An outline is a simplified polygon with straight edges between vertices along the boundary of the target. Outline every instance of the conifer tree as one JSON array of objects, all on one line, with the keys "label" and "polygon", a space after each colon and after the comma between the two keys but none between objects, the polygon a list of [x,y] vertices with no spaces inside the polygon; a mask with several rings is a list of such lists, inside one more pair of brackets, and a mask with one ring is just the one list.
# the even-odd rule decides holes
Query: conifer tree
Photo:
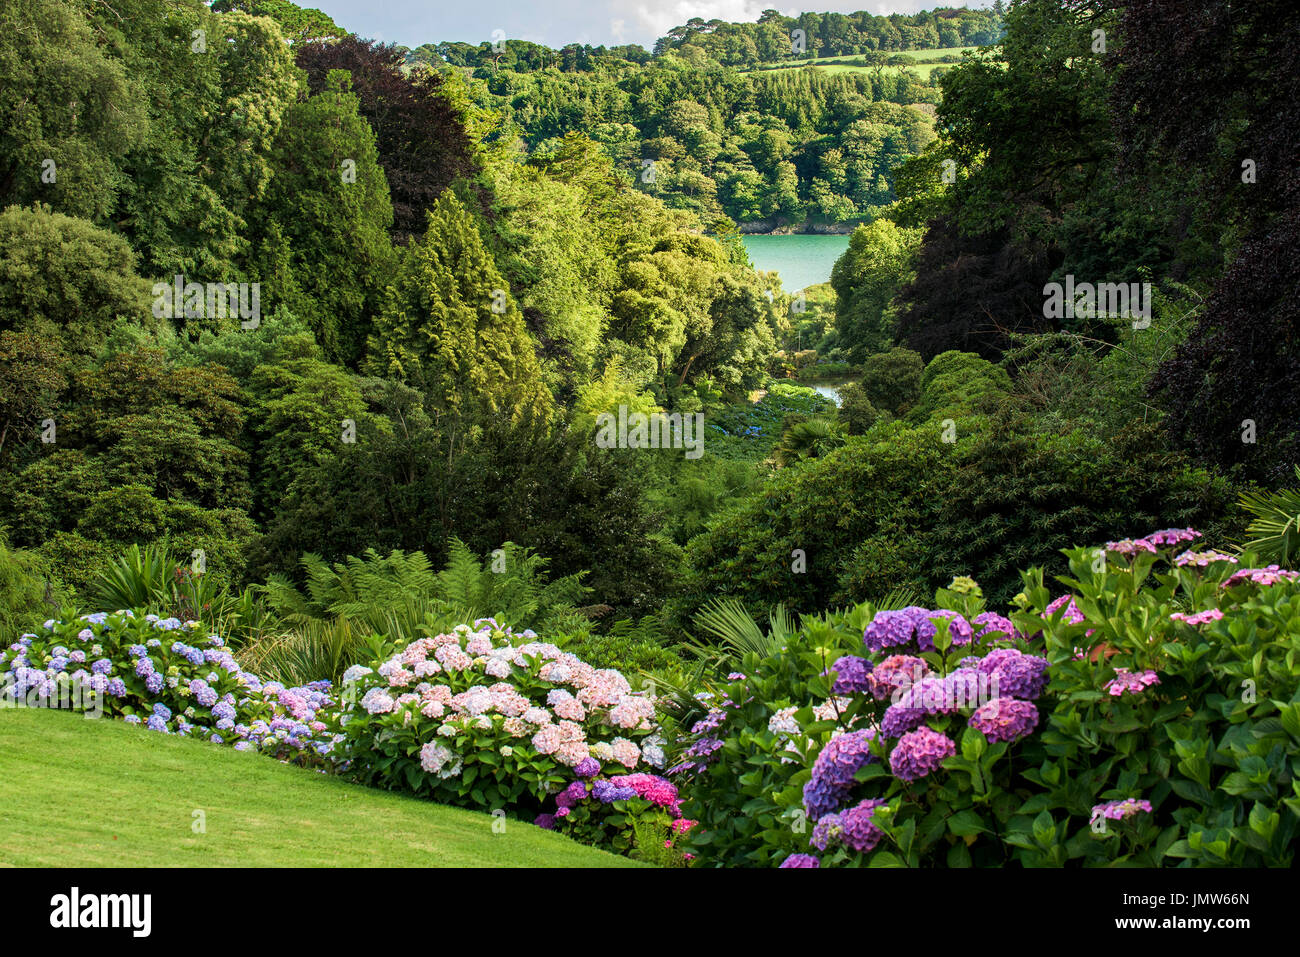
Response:
[{"label": "conifer tree", "polygon": [[511,421],[547,419],[552,407],[552,398],[542,382],[540,365],[522,315],[481,236],[476,219],[449,189],[430,210],[425,238],[411,244],[370,339],[369,363],[371,374],[397,378],[429,394],[436,407],[457,417],[479,414],[508,417]]}]

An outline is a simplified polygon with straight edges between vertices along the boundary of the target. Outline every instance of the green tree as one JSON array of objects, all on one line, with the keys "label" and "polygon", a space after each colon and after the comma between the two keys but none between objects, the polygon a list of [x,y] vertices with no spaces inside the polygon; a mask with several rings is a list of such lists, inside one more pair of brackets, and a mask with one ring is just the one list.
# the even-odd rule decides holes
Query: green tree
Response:
[{"label": "green tree", "polygon": [[0,100],[0,206],[45,202],[57,210],[105,222],[126,179],[122,167],[124,156],[143,141],[148,127],[147,112],[137,84],[109,48],[103,47],[78,5],[56,0],[12,0],[0,8],[0,88],[6,92]]},{"label": "green tree", "polygon": [[99,352],[115,324],[152,325],[149,285],[135,273],[135,258],[126,241],[81,219],[74,218],[40,206],[33,208],[10,207],[0,214],[0,330],[42,338],[73,355],[87,357]]},{"label": "green tree", "polygon": [[848,350],[851,361],[862,362],[868,356],[885,350],[894,336],[895,317],[892,307],[893,298],[909,277],[912,253],[920,238],[920,231],[900,228],[891,221],[883,218],[855,229],[848,248],[832,269],[831,284],[837,294],[836,323],[840,347]]},{"label": "green tree", "polygon": [[378,314],[395,259],[388,232],[393,216],[385,176],[379,165],[373,132],[358,111],[358,97],[350,91],[348,73],[332,70],[322,92],[296,102],[287,111],[273,152],[274,175],[268,187],[264,207],[262,272],[271,282],[274,298],[308,323],[330,361],[354,364],[363,356],[374,317]]}]

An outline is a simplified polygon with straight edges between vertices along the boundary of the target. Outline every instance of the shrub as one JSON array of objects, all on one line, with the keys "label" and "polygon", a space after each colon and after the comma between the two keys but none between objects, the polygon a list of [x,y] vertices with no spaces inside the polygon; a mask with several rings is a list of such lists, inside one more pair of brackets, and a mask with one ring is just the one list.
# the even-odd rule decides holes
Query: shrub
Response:
[{"label": "shrub", "polygon": [[978,586],[960,578],[935,595],[940,608],[874,612],[866,606],[812,619],[777,654],[749,656],[706,719],[695,724],[670,775],[678,775],[683,814],[700,818],[687,843],[707,864],[805,866],[1291,866],[1300,840],[1300,791],[1294,774],[1300,752],[1300,692],[1296,691],[1300,638],[1300,571],[1246,567],[1254,558],[1187,549],[1199,532],[1168,528],[1142,538],[1071,551],[1063,596],[1044,586],[1042,569],[1030,569],[1011,617],[986,612]]},{"label": "shrub", "polygon": [[951,417],[984,409],[990,402],[1011,392],[1011,381],[1005,370],[972,353],[949,351],[937,356],[927,364],[920,380],[921,394],[908,416],[912,421],[919,422],[934,418]]},{"label": "shrub", "polygon": [[[1300,828],[1300,707],[1296,663],[1300,655],[1300,574],[1273,566],[1252,569],[1253,555],[1186,550],[1194,531],[1172,530],[1139,540],[1108,543],[1104,562],[1098,549],[1071,551],[1070,576],[1061,579],[1072,595],[1073,613],[1054,615],[1044,631],[1056,705],[1042,737],[1048,760],[1026,774],[1038,791],[1022,812],[1033,824],[1020,832],[1034,859],[1081,859],[1089,863],[1216,866],[1292,866]],[[1025,577],[1030,614],[1042,606],[1049,594],[1038,570]]]},{"label": "shrub", "polygon": [[342,752],[361,781],[388,788],[401,788],[447,803],[536,814],[547,796],[566,788],[578,763],[589,757],[631,772],[661,763],[662,753],[654,738],[654,697],[633,691],[623,674],[594,667],[527,631],[517,634],[488,618],[410,642],[373,667],[356,666],[345,675]]},{"label": "shrub", "polygon": [[61,584],[51,574],[48,563],[38,553],[20,549],[10,549],[0,535],[0,636],[8,637],[17,634],[20,628],[40,616],[42,609],[57,604],[62,594]]},{"label": "shrub", "polygon": [[624,854],[639,851],[641,857],[673,859],[674,855],[654,855],[645,845],[645,841],[659,841],[662,849],[672,849],[674,837],[688,833],[695,822],[683,817],[679,805],[678,789],[669,781],[659,775],[643,773],[604,775],[600,763],[589,757],[575,767],[576,778],[556,796],[554,813],[543,813],[534,820],[538,826],[563,833],[587,844],[605,846]]},{"label": "shrub", "polygon": [[863,364],[861,386],[867,399],[877,408],[883,409],[895,415],[902,415],[917,401],[921,393],[921,381],[924,363],[919,353],[900,347],[896,347],[888,352],[875,354],[867,358]]},{"label": "shrub", "polygon": [[[997,794],[995,780],[1009,787],[1015,774],[1005,763],[998,778],[988,774],[1015,738],[998,719],[1008,714],[1031,729],[1038,715],[1030,701],[1043,691],[1047,662],[1006,646],[1017,638],[1007,619],[984,613],[979,589],[955,586],[936,595],[945,607],[933,611],[917,607],[874,611],[867,605],[806,622],[776,656],[750,655],[716,707],[692,728],[683,761],[669,770],[688,777],[682,812],[700,819],[688,843],[710,863],[775,865],[816,848],[824,864],[863,864],[877,851],[883,856],[873,864],[971,863],[960,834],[944,824]],[[962,740],[963,754],[978,752],[987,768],[965,765],[974,774],[934,774],[941,768],[959,771],[954,737]],[[1005,851],[995,846],[989,863]]]},{"label": "shrub", "polygon": [[77,709],[120,718],[156,731],[232,744],[238,750],[256,749],[273,756],[320,763],[332,751],[334,740],[318,717],[329,705],[328,682],[290,689],[242,670],[218,635],[204,634],[199,622],[137,615],[126,610],[47,620],[35,633],[25,634],[0,653],[0,671],[7,693],[30,706],[61,706],[67,702]]}]

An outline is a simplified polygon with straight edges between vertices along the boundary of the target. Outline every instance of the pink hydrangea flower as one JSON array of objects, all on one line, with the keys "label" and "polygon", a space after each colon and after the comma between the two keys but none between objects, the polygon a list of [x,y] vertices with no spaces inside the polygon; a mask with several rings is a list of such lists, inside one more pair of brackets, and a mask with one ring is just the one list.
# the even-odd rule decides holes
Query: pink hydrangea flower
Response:
[{"label": "pink hydrangea flower", "polygon": [[1199,625],[1222,619],[1224,616],[1222,611],[1216,608],[1211,608],[1191,615],[1176,612],[1170,615],[1171,620],[1183,622],[1190,625]]},{"label": "pink hydrangea flower", "polygon": [[1126,693],[1137,694],[1160,683],[1157,674],[1150,669],[1135,673],[1123,668],[1117,668],[1115,676],[1104,688],[1112,696],[1118,697]]},{"label": "pink hydrangea flower", "polygon": [[1230,587],[1248,581],[1261,585],[1271,585],[1286,581],[1291,581],[1300,576],[1300,572],[1282,569],[1275,563],[1261,569],[1242,569],[1234,573],[1223,583],[1223,587]]}]

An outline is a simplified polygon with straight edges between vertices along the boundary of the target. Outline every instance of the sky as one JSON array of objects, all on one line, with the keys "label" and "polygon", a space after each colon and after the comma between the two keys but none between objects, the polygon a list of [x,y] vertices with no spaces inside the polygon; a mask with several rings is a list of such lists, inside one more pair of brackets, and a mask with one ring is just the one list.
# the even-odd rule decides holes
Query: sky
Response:
[{"label": "sky", "polygon": [[789,16],[808,9],[820,12],[850,12],[865,10],[874,14],[911,13],[940,6],[988,7],[992,0],[825,0],[812,7],[790,7],[777,0],[297,0],[300,6],[315,7],[330,15],[339,25],[363,37],[415,47],[427,42],[452,41],[478,42],[499,39],[523,39],[558,48],[572,42],[595,45],[638,43],[649,49],[666,31],[695,17],[733,22],[756,21],[764,9],[776,9]]}]

